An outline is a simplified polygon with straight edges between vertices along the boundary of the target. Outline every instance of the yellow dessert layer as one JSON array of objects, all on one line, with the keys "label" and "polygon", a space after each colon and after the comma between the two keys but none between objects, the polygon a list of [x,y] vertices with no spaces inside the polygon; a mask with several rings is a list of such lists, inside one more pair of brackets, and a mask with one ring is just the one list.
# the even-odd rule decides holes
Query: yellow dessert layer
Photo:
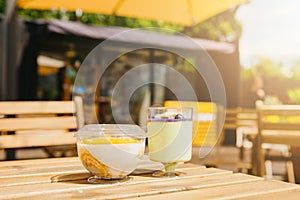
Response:
[{"label": "yellow dessert layer", "polygon": [[140,139],[136,139],[128,137],[105,137],[101,138],[95,138],[85,139],[81,142],[84,144],[125,144],[136,143],[140,143],[141,141]]}]

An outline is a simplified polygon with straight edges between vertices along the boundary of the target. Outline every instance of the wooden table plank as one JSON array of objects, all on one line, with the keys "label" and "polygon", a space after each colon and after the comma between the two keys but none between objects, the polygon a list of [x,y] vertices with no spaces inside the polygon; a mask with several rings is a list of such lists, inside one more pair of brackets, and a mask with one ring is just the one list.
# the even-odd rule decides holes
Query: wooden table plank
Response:
[{"label": "wooden table plank", "polygon": [[[65,162],[61,159],[54,159],[54,162],[48,162],[44,161],[39,165],[35,165],[29,162],[19,161],[25,165],[23,166],[16,162],[12,166],[6,165],[11,170],[5,171],[0,171],[0,186],[9,186],[26,184],[49,183],[53,182],[58,181],[79,180],[86,179],[91,176],[88,172],[82,165],[79,159],[67,159],[67,162]],[[137,168],[133,173],[135,175],[147,173],[163,169],[163,165],[161,163],[153,162],[149,160],[141,160]],[[178,169],[184,168],[188,169],[197,168],[204,168],[206,167],[193,164],[179,164],[177,168]],[[65,180],[58,180],[63,178]]]},{"label": "wooden table plank", "polygon": [[0,169],[5,169],[6,167],[17,166],[27,167],[43,165],[43,164],[54,165],[54,166],[59,163],[78,162],[80,162],[78,157],[65,157],[63,158],[52,158],[34,159],[19,160],[11,161],[0,161]]},{"label": "wooden table plank", "polygon": [[[13,161],[6,161],[0,162],[0,176],[1,178],[2,174],[7,175],[6,171],[18,171],[36,169],[43,168],[58,168],[62,166],[64,167],[69,166],[77,166],[82,165],[79,158],[77,157],[67,157],[65,158],[60,158],[40,159],[23,160]],[[148,157],[144,156],[140,161],[138,165],[142,167],[144,166],[157,165],[155,166],[160,165],[159,169],[163,167],[163,165],[159,163],[150,161]],[[185,166],[190,166],[193,164],[185,164]]]},{"label": "wooden table plank", "polygon": [[[260,181],[250,182],[246,182],[242,184],[237,184],[227,185],[216,187],[211,187],[200,189],[184,191],[175,193],[171,193],[156,195],[147,196],[139,198],[139,200],[146,200],[150,199],[161,200],[170,199],[174,200],[189,199],[231,199],[238,198],[243,199],[246,197],[252,197],[252,199],[259,199],[258,195],[274,193],[283,192],[299,189],[300,187],[299,185],[287,183],[286,182],[270,180],[269,181],[261,180]],[[131,199],[137,199],[136,197]],[[286,196],[284,199],[288,198]],[[279,198],[274,198],[277,199]]]},{"label": "wooden table plank", "polygon": [[[4,175],[0,176],[0,187],[4,187],[11,186],[29,184],[47,183],[56,182],[60,182],[76,180],[83,180],[88,178],[92,176],[87,170],[80,166],[76,165],[76,168],[80,167],[79,168],[78,170],[74,169],[74,166],[66,168],[54,169],[59,172],[57,172],[53,173],[52,168],[51,169],[43,170],[42,173],[33,173],[26,175],[16,175],[18,176],[11,175],[7,175],[9,176]],[[160,165],[156,165],[152,164],[154,165],[147,165],[149,166],[142,165],[138,166],[138,167],[132,174],[132,175],[136,175],[154,172],[156,170],[162,169]],[[184,166],[186,168],[191,169],[196,167],[197,168],[204,168],[206,167],[200,166],[188,165],[189,167]],[[178,169],[182,168],[183,166],[183,165],[178,167]],[[69,169],[65,171],[59,171],[64,169]]]},{"label": "wooden table plank", "polygon": [[86,171],[84,167],[80,165],[73,165],[69,166],[62,166],[55,168],[57,167],[51,167],[37,168],[14,170],[3,172],[0,173],[1,179],[0,177],[0,181],[2,178],[10,178],[26,176],[33,176],[43,174],[53,174],[51,175],[59,174],[67,172],[73,173],[78,172]]},{"label": "wooden table plank", "polygon": [[261,200],[268,200],[281,199],[298,200],[300,199],[300,188],[292,190],[277,192],[271,193],[258,195],[254,196],[245,197],[241,198],[237,198],[235,199],[248,200],[258,199]]},{"label": "wooden table plank", "polygon": [[[0,178],[2,174],[7,174],[4,172],[13,170],[17,171],[26,170],[34,168],[34,169],[41,168],[57,168],[61,166],[76,166],[81,165],[80,159],[77,157],[68,157],[64,158],[60,158],[38,159],[21,160],[15,161],[0,161]],[[163,166],[161,163],[155,162],[149,160],[148,156],[143,156],[145,157],[142,157],[138,165],[141,169],[144,165],[148,168],[152,165],[158,167],[156,166],[160,165],[160,167],[156,169],[159,169],[163,168]],[[184,164],[185,167],[195,166],[195,164],[187,163]],[[178,168],[179,167],[183,164],[178,164]],[[205,168],[205,165],[201,167]]]},{"label": "wooden table plank", "polygon": [[[106,192],[107,188],[112,186],[116,187],[116,184],[88,184],[86,180],[82,180],[80,181],[72,181],[52,183],[27,184],[21,185],[15,185],[3,187],[1,188],[0,199],[16,197],[24,198],[24,197],[32,195],[40,195],[41,197],[48,193],[54,194],[55,193],[60,193],[64,192],[68,194],[73,191],[77,191],[85,189],[91,189],[96,188],[97,191],[104,187]],[[217,169],[213,168],[194,167],[186,169],[179,170],[188,174],[179,178],[184,180],[193,177],[206,177],[215,176],[217,177],[226,174],[230,175],[233,173],[230,171]],[[120,184],[123,185],[138,185],[137,187],[141,188],[141,184],[150,183],[158,183],[163,180],[160,178],[154,178],[150,175],[141,175],[139,176],[135,176],[130,180]],[[171,179],[164,179],[166,185],[168,185],[168,181]],[[112,189],[116,191],[111,193],[115,193],[118,190]]]},{"label": "wooden table plank", "polygon": [[62,166],[64,167],[69,166],[78,166],[80,162],[79,158],[77,157],[69,157],[64,159],[64,158],[36,159],[23,160],[13,161],[0,161],[0,177],[3,175],[8,175],[8,172],[15,173],[13,172],[21,171],[25,171],[35,169],[54,168],[58,168]]},{"label": "wooden table plank", "polygon": [[299,199],[300,186],[279,181],[266,181],[262,178],[244,174],[234,174],[230,171],[213,168],[207,168],[193,164],[182,164],[178,165],[177,170],[185,173],[187,175],[173,178],[152,177],[151,173],[155,170],[162,169],[162,164],[150,161],[146,155],[140,162],[137,169],[130,176],[129,180],[118,182],[114,181],[106,182],[99,184],[91,184],[87,183],[87,178],[91,175],[83,167],[78,157],[70,158],[48,159],[0,162],[0,199],[63,199],[122,199],[126,198],[157,199],[209,199],[213,198],[230,199],[234,198],[237,199],[275,199],[282,198]]},{"label": "wooden table plank", "polygon": [[[51,193],[51,198],[80,199],[88,197],[93,197],[99,199],[116,199],[141,196],[158,194],[162,193],[175,192],[194,189],[200,188],[211,187],[215,187],[219,185],[243,183],[251,181],[257,181],[262,179],[260,178],[246,175],[242,174],[222,174],[224,175],[206,176],[199,177],[199,176],[180,178],[163,178],[163,180],[159,178],[154,181],[143,182],[142,187],[140,183],[136,182],[129,182],[116,185],[103,187],[103,185],[95,186],[94,184],[89,187],[74,190],[62,191],[57,190]],[[38,195],[33,194],[35,193],[28,193],[18,199],[47,199],[47,193],[43,192]]]},{"label": "wooden table plank", "polygon": [[[63,159],[65,158],[44,159],[32,160],[14,161],[0,162],[0,179],[3,178],[22,176],[32,176],[32,175],[49,173],[53,174],[53,172],[59,172],[63,173],[68,171],[73,172],[77,172],[75,171],[81,172],[84,168],[81,163],[78,157],[74,157],[70,158]],[[156,169],[160,169],[164,166],[160,163],[149,161],[148,157],[144,157],[137,166],[141,167],[145,166],[150,167],[156,167]],[[184,165],[187,166],[189,165]]]},{"label": "wooden table plank", "polygon": [[63,177],[65,181],[72,180],[83,180],[88,178],[92,175],[85,170],[82,170],[82,172],[64,173],[60,173],[59,175],[51,174],[41,174],[30,176],[12,177],[4,178],[0,178],[0,187],[5,187],[21,185],[29,185],[46,183],[59,182],[58,178],[60,177],[62,178]]}]

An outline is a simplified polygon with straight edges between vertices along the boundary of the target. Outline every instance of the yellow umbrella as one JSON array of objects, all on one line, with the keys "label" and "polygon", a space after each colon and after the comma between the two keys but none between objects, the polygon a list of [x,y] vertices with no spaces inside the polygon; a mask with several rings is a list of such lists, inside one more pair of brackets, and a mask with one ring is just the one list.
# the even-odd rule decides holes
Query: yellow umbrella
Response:
[{"label": "yellow umbrella", "polygon": [[160,20],[172,23],[188,26],[194,25],[211,17],[229,9],[232,7],[250,0],[18,0],[18,8],[37,9],[65,9],[69,11],[76,11],[78,8],[85,12],[104,14],[130,17],[139,18],[143,18],[153,20]]}]

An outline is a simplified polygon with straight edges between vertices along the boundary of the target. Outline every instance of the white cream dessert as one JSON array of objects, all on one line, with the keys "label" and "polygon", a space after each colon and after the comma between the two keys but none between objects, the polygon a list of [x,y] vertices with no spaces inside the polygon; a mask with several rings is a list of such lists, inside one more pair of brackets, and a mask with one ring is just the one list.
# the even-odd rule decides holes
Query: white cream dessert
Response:
[{"label": "white cream dessert", "polygon": [[129,137],[104,137],[100,138],[95,138],[85,139],[77,143],[78,151],[79,156],[85,168],[92,173],[92,174],[104,179],[109,179],[122,178],[134,171],[139,161],[139,157],[143,155],[145,146],[144,139],[136,139]]},{"label": "white cream dessert", "polygon": [[156,116],[152,119],[148,119],[147,127],[148,131],[148,136],[149,156],[151,160],[164,163],[175,163],[187,161],[191,160],[192,146],[192,119],[185,119],[181,116],[175,113],[164,113]]}]

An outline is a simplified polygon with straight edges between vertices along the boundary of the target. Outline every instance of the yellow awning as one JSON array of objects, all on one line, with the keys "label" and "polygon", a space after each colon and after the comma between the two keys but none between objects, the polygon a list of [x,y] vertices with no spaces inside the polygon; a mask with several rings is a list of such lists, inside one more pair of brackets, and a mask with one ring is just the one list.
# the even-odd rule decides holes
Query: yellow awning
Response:
[{"label": "yellow awning", "polygon": [[188,26],[194,25],[209,18],[244,2],[248,2],[250,0],[84,0],[18,0],[18,7],[28,9],[43,9],[47,10],[54,9],[64,9],[70,11],[75,11],[80,8],[83,12],[105,14],[114,14],[118,16],[122,16],[138,18],[143,18],[157,21],[160,20],[172,23]]}]

